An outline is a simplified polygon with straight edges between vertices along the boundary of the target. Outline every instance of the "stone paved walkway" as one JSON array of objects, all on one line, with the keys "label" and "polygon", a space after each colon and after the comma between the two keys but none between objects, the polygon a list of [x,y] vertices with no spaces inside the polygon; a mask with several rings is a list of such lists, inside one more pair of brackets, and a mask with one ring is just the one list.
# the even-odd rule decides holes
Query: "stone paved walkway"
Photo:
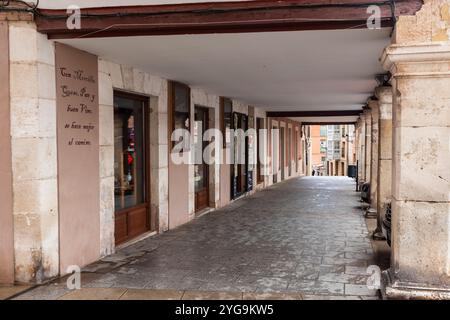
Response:
[{"label": "stone paved walkway", "polygon": [[[86,290],[106,292],[131,292],[146,292],[151,295],[161,289],[182,292],[186,291],[253,294],[268,293],[300,294],[303,299],[377,299],[377,293],[366,286],[367,277],[366,272],[367,266],[375,263],[368,230],[358,202],[358,195],[354,190],[354,181],[344,177],[305,177],[286,181],[249,197],[235,202],[225,208],[207,214],[186,225],[166,233],[144,240],[126,248],[84,269],[82,276],[82,288],[100,288]],[[53,283],[39,287],[22,295],[17,299],[54,299],[74,296],[65,288],[65,278]],[[76,297],[82,298],[79,292]]]}]

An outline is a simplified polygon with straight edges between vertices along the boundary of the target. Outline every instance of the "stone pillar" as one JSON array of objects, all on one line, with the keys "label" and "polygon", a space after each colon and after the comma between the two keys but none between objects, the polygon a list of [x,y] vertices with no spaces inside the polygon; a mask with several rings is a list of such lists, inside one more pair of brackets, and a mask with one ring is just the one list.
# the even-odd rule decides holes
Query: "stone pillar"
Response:
[{"label": "stone pillar", "polygon": [[371,157],[372,151],[371,147],[372,133],[372,128],[371,111],[369,107],[364,108],[365,122],[365,163],[364,178],[364,182],[370,182],[371,174]]},{"label": "stone pillar", "polygon": [[13,221],[13,203],[12,180],[11,138],[10,133],[10,108],[9,67],[9,26],[7,21],[0,21],[0,51],[2,54],[0,57],[0,83],[3,83],[0,87],[0,192],[2,199],[0,202],[0,284],[10,284],[14,283],[14,252]]},{"label": "stone pillar", "polygon": [[365,126],[366,124],[365,119],[365,115],[362,113],[359,118],[358,141],[359,139],[358,148],[358,179],[359,189],[365,180],[365,171],[366,167],[365,162]]},{"label": "stone pillar", "polygon": [[377,187],[377,196],[378,200],[377,207],[377,229],[374,231],[373,238],[377,240],[383,240],[385,238],[382,232],[382,222],[384,218],[387,204],[391,202],[391,186],[392,180],[391,176],[392,160],[392,87],[378,87],[375,92],[376,95],[379,100],[379,125],[378,162]]},{"label": "stone pillar", "polygon": [[415,17],[403,17],[398,21],[393,44],[386,48],[381,60],[386,70],[390,70],[393,76],[393,135],[392,200],[392,252],[390,269],[383,274],[383,295],[388,298],[413,298],[450,299],[450,165],[450,26],[449,17],[450,0],[425,0],[425,3]]},{"label": "stone pillar", "polygon": [[10,91],[12,168],[14,231],[15,263],[15,281],[27,283],[40,282],[59,275],[59,217],[57,173],[56,100],[54,54],[54,44],[43,35],[37,32],[34,23],[20,21],[9,23],[10,57]]},{"label": "stone pillar", "polygon": [[378,100],[369,100],[369,106],[371,110],[371,158],[371,162],[370,187],[371,185],[370,194],[370,200],[371,198],[370,206],[366,213],[366,217],[371,218],[377,218],[377,188],[378,166],[378,144],[379,122],[379,104]]},{"label": "stone pillar", "polygon": [[[354,145],[359,146],[359,119],[358,119],[355,124],[355,126]],[[358,187],[359,171],[360,171],[358,166],[357,165],[356,180],[356,191],[358,191]],[[356,153],[356,165],[358,164],[359,158],[359,149],[357,146],[356,150],[355,155]]]}]

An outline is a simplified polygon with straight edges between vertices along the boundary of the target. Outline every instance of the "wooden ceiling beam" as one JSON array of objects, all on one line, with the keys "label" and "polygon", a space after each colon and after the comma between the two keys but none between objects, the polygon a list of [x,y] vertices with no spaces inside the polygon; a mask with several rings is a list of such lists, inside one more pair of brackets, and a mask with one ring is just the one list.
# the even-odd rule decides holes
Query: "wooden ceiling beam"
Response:
[{"label": "wooden ceiling beam", "polygon": [[[62,38],[80,38],[183,34],[230,33],[281,31],[342,29],[353,28],[366,28],[366,22],[369,16],[367,9],[369,5],[376,4],[380,6],[382,26],[392,26],[394,22],[391,5],[385,0],[258,0],[256,1],[244,1],[216,2],[162,5],[86,8],[81,10],[81,29],[68,30],[66,23],[68,15],[66,10],[59,10],[39,9],[35,15],[38,31],[53,39]],[[422,0],[395,0],[395,16],[406,15],[413,15],[422,7]]]}]

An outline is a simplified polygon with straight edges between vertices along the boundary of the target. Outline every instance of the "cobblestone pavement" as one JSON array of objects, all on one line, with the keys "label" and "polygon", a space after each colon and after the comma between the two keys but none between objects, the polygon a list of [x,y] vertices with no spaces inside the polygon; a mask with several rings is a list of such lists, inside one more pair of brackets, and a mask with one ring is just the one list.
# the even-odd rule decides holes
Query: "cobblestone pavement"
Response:
[{"label": "cobblestone pavement", "polygon": [[[250,197],[239,200],[224,208],[207,214],[186,225],[166,233],[152,237],[120,250],[115,254],[84,269],[82,276],[82,287],[138,290],[166,290],[233,293],[238,292],[249,294],[272,293],[294,294],[298,292],[303,299],[377,299],[377,291],[367,289],[367,267],[375,262],[368,230],[358,200],[358,195],[354,190],[354,180],[343,177],[303,177],[289,180],[257,193]],[[64,278],[50,284],[41,286],[22,295],[17,299],[56,299],[68,294]]]}]

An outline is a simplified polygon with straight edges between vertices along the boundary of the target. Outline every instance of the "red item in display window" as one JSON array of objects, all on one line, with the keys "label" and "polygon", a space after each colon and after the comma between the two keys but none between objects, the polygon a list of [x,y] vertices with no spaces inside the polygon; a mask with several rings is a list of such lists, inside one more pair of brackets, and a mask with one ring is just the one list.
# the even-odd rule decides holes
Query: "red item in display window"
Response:
[{"label": "red item in display window", "polygon": [[134,160],[131,154],[128,154],[127,158],[128,164],[129,165],[131,165],[132,164]]}]

